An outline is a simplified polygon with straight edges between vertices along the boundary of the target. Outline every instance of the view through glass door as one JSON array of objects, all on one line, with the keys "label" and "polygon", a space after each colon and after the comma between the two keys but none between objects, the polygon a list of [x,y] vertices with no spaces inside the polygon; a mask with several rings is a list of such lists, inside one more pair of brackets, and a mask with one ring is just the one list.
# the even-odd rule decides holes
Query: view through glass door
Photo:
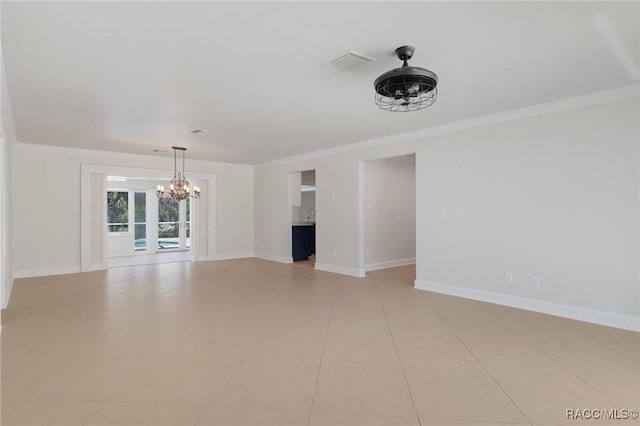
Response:
[{"label": "view through glass door", "polygon": [[155,190],[142,188],[150,186],[146,181],[140,184],[140,180],[135,182],[126,181],[132,186],[121,188],[109,187],[107,191],[107,233],[108,249],[107,254],[109,258],[133,255],[152,255],[156,253],[176,251],[189,251],[191,247],[191,200],[178,201],[172,198],[156,198]]},{"label": "view through glass door", "polygon": [[134,251],[143,251],[147,249],[147,232],[146,225],[147,227],[146,218],[146,192],[135,192],[134,199],[135,206],[134,207]]},{"label": "view through glass door", "polygon": [[158,201],[158,216],[157,229],[158,241],[157,243],[158,251],[177,250],[185,250],[190,248],[190,200],[186,199],[183,203],[171,198],[160,198]]},{"label": "view through glass door", "polygon": [[179,201],[172,198],[158,198],[156,188],[158,183],[157,179],[134,178],[118,176],[107,176],[106,211],[106,249],[107,267],[113,267],[187,261],[192,260],[191,209],[197,205],[190,199]]}]

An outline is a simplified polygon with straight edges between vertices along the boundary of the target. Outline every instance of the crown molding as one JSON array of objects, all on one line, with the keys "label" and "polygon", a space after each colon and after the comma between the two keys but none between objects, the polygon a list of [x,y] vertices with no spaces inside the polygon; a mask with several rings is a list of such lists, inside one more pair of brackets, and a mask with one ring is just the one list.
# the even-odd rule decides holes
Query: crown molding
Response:
[{"label": "crown molding", "polygon": [[[190,159],[190,163],[207,167],[258,168],[284,165],[296,162],[324,157],[330,155],[360,150],[385,145],[414,140],[421,138],[511,121],[519,119],[537,116],[594,105],[632,98],[640,96],[640,84],[633,84],[617,88],[511,110],[450,123],[368,140],[284,158],[254,165]],[[137,160],[144,159],[157,159],[165,157],[148,155],[89,149],[17,142],[12,149],[31,151],[40,151],[92,156],[104,158],[124,158]]]},{"label": "crown molding", "polygon": [[[18,142],[13,147],[14,150],[48,152],[76,155],[86,155],[100,158],[117,159],[146,160],[163,160],[169,157],[109,151],[70,147],[49,145],[25,143],[26,142]],[[253,168],[253,165],[249,165],[237,163],[230,163],[193,159],[189,158],[189,164],[207,167],[244,168],[242,169]]]},{"label": "crown molding", "polygon": [[284,158],[268,162],[257,164],[257,168],[283,165],[332,155],[401,142],[414,140],[430,136],[437,135],[511,121],[519,119],[537,116],[594,105],[632,98],[640,96],[640,84],[634,84],[616,88],[545,103],[515,109],[445,124],[368,140]]}]

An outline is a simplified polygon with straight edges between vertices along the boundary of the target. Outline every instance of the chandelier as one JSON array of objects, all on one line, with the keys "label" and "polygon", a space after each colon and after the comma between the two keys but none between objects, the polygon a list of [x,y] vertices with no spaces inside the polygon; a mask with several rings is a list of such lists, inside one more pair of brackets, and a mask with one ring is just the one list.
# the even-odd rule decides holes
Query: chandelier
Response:
[{"label": "chandelier", "polygon": [[[186,148],[182,147],[172,147],[174,154],[174,175],[170,183],[168,195],[164,191],[164,186],[160,185],[157,186],[157,194],[159,198],[173,198],[179,201],[190,198],[200,198],[200,188],[197,186],[193,186],[193,192],[191,192],[189,180],[185,176],[184,172],[185,154]],[[178,171],[177,166],[177,151],[182,151],[182,171]]]},{"label": "chandelier", "polygon": [[375,95],[375,101],[380,109],[395,112],[402,112],[419,110],[430,106],[437,100],[437,87],[438,78],[436,74],[425,68],[409,66],[407,61],[412,58],[415,48],[411,46],[403,46],[396,49],[396,54],[403,63],[403,67],[394,69],[383,74],[374,81]]}]

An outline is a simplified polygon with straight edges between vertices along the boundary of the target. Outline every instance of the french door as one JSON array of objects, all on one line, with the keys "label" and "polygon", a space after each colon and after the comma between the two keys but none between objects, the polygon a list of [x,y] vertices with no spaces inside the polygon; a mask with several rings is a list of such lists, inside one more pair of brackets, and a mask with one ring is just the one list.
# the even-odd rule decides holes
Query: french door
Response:
[{"label": "french door", "polygon": [[190,232],[190,198],[180,202],[172,198],[159,198],[158,203],[157,238],[157,247],[158,251],[176,250],[184,250],[189,249],[191,245]]},{"label": "french door", "polygon": [[189,250],[191,246],[191,203],[189,199],[180,202],[171,198],[157,198],[154,190],[142,191],[128,190],[109,190],[107,194],[107,225],[109,245],[108,256],[119,256],[137,253],[144,254],[178,250]]}]

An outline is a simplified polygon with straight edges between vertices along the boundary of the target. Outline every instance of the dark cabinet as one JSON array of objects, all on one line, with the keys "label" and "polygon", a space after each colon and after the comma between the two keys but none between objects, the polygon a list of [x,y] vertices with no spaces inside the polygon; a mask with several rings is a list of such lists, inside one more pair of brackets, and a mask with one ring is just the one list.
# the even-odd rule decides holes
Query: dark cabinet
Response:
[{"label": "dark cabinet", "polygon": [[315,254],[315,225],[302,225],[298,226],[294,225],[292,228],[292,252],[293,262],[297,261],[308,260],[310,255]]}]

